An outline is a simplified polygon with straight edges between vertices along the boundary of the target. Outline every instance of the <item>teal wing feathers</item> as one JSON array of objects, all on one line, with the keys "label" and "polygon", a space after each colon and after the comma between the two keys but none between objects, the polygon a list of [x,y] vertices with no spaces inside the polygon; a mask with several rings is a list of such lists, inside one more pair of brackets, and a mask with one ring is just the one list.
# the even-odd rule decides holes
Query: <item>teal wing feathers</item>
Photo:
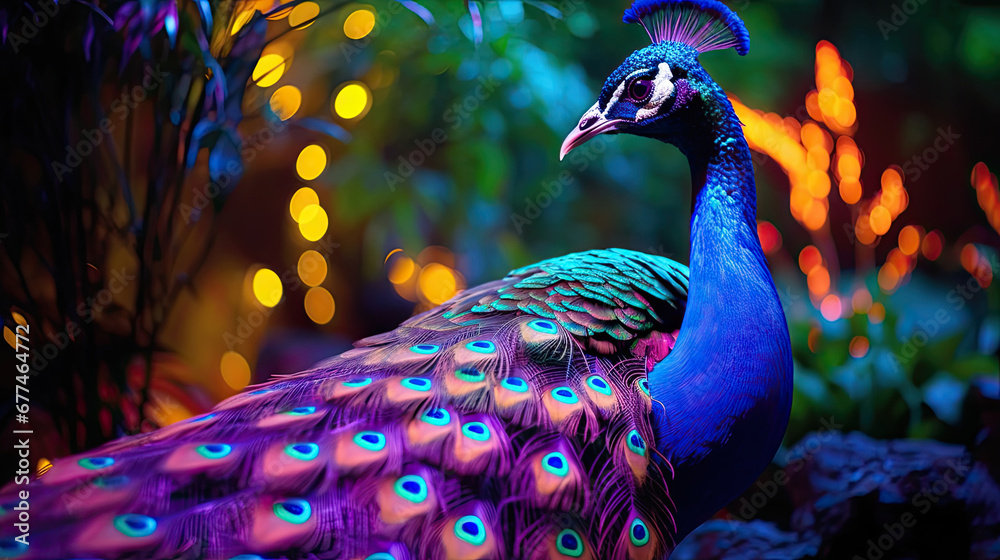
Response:
[{"label": "teal wing feathers", "polygon": [[[605,337],[612,324],[626,325],[607,311],[628,300],[637,317],[623,342],[633,347],[678,320],[685,269],[663,267],[662,259],[630,253],[591,252],[548,261],[476,289],[443,306],[408,320],[396,330],[357,342],[356,347],[308,371],[283,377],[223,401],[209,414],[110,444],[84,455],[63,458],[31,485],[32,528],[30,548],[9,539],[0,540],[0,556],[30,558],[232,558],[244,553],[264,558],[423,559],[660,558],[672,548],[673,520],[668,490],[669,464],[656,460],[644,357],[631,351],[597,352],[561,319],[519,308],[504,311],[482,301],[502,301],[496,294],[519,293],[526,302],[538,290],[567,290],[588,317],[567,315],[573,322]],[[0,535],[9,538],[17,501],[10,488],[0,494]],[[606,266],[616,253],[633,265]]]},{"label": "teal wing feathers", "polygon": [[674,333],[680,328],[686,303],[689,272],[687,267],[667,258],[621,249],[585,251],[544,261],[511,272],[505,279],[465,292],[448,305],[443,317],[457,321],[495,312],[523,312],[556,321],[570,333],[587,341],[591,349],[605,353],[612,353],[647,337],[652,333]]}]

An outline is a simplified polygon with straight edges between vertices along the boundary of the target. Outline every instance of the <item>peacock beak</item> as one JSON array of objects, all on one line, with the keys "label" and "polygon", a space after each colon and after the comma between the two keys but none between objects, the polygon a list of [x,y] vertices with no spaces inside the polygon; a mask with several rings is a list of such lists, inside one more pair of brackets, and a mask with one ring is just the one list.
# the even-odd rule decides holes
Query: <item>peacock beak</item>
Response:
[{"label": "peacock beak", "polygon": [[591,109],[586,112],[580,120],[578,125],[565,139],[561,147],[560,154],[561,161],[570,151],[586,142],[593,137],[606,132],[618,129],[620,124],[626,120],[622,119],[607,119],[600,110],[597,103]]}]

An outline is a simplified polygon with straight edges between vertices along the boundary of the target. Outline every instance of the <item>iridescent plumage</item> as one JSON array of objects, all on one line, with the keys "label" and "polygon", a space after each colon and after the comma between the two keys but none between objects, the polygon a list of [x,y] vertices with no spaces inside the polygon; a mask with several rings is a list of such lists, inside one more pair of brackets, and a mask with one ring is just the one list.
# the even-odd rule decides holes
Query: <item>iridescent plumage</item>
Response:
[{"label": "iridescent plumage", "polygon": [[[434,559],[665,558],[682,537],[749,484],[772,457],[787,423],[791,375],[787,328],[754,228],[755,194],[748,148],[724,93],[697,63],[698,50],[735,45],[686,30],[634,52],[608,79],[598,101],[563,145],[563,154],[598,133],[630,132],[675,144],[689,157],[695,186],[691,271],[666,258],[617,249],[573,254],[514,271],[504,279],[473,288],[385,333],[356,342],[355,348],[303,372],[281,378],[223,401],[209,414],[59,461],[33,485],[33,509],[46,512],[33,520],[31,549],[10,541],[0,541],[0,553],[21,557],[208,558],[323,558],[374,560]],[[716,2],[684,0],[637,1],[633,16],[701,22],[720,18],[736,37],[736,16]],[[0,523],[9,528],[12,495],[0,495]]]}]

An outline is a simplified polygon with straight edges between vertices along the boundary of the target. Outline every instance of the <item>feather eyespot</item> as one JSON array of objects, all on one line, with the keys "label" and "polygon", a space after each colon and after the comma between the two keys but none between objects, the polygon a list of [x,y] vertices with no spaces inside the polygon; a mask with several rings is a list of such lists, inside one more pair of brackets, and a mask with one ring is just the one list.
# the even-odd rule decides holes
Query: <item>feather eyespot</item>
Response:
[{"label": "feather eyespot", "polygon": [[353,378],[342,382],[342,385],[346,387],[353,388],[363,387],[368,385],[372,383],[373,381],[371,377],[365,377],[363,378]]},{"label": "feather eyespot", "polygon": [[645,545],[649,542],[650,538],[648,527],[646,525],[641,519],[637,517],[631,523],[629,534],[631,543],[635,546],[640,547]]},{"label": "feather eyespot", "polygon": [[129,477],[125,475],[115,475],[117,476],[100,477],[93,480],[94,485],[100,488],[107,489],[114,489],[123,486],[128,483]]},{"label": "feather eyespot", "polygon": [[294,443],[285,447],[284,451],[289,456],[302,461],[310,461],[318,457],[320,449],[318,445],[314,443]]},{"label": "feather eyespot", "polygon": [[490,429],[485,423],[479,422],[468,422],[462,426],[462,434],[471,439],[477,441],[487,441],[490,437]]},{"label": "feather eyespot", "polygon": [[438,352],[439,346],[432,344],[420,344],[411,346],[410,350],[415,353],[429,355]]},{"label": "feather eyespot", "polygon": [[421,477],[417,475],[407,475],[398,479],[393,486],[396,494],[409,501],[415,503],[421,503],[427,499],[428,495],[428,489],[426,481]]},{"label": "feather eyespot", "polygon": [[565,404],[575,404],[580,400],[576,394],[571,388],[564,386],[553,389],[550,393],[555,401]]},{"label": "feather eyespot", "polygon": [[108,457],[93,457],[81,459],[77,462],[80,466],[90,470],[95,470],[112,466],[115,462],[114,458]]},{"label": "feather eyespot", "polygon": [[571,529],[565,529],[556,536],[556,546],[559,553],[575,558],[582,556],[585,550],[582,538],[577,532]]},{"label": "feather eyespot", "polygon": [[365,450],[376,452],[380,451],[385,447],[386,443],[385,435],[379,432],[371,431],[363,431],[356,434],[353,439],[354,443]]},{"label": "feather eyespot", "polygon": [[528,391],[528,384],[524,379],[517,377],[509,377],[501,381],[501,386],[511,391],[519,393],[523,393]]},{"label": "feather eyespot", "polygon": [[643,378],[638,381],[638,385],[640,389],[645,395],[650,396],[650,392],[647,378]]},{"label": "feather eyespot", "polygon": [[606,380],[602,377],[598,375],[593,375],[587,378],[587,384],[590,388],[599,393],[608,396],[612,395],[612,389]]},{"label": "feather eyespot", "polygon": [[474,341],[466,344],[466,348],[474,352],[486,354],[494,353],[496,350],[495,344],[491,341]]},{"label": "feather eyespot", "polygon": [[473,367],[464,367],[455,371],[455,377],[463,382],[476,383],[481,382],[485,380],[485,373]]},{"label": "feather eyespot", "polygon": [[399,382],[403,387],[412,390],[422,392],[426,392],[430,390],[432,386],[432,382],[428,379],[424,377],[408,377],[403,379]]},{"label": "feather eyespot", "polygon": [[273,506],[273,511],[278,518],[289,523],[299,525],[304,523],[310,519],[312,512],[311,506],[307,500],[294,498],[281,502],[276,502]]},{"label": "feather eyespot", "polygon": [[211,444],[207,444],[201,445],[196,448],[196,452],[203,457],[209,459],[221,459],[229,455],[233,449],[229,444],[215,443]]},{"label": "feather eyespot", "polygon": [[478,546],[484,543],[486,538],[486,530],[484,525],[479,517],[472,515],[468,515],[460,518],[456,521],[454,528],[455,535],[460,539],[471,544]]},{"label": "feather eyespot", "polygon": [[569,464],[565,456],[559,452],[553,452],[544,456],[541,463],[544,470],[557,476],[564,477],[569,473]]},{"label": "feather eyespot", "polygon": [[304,416],[315,413],[317,407],[313,406],[300,406],[287,411],[281,413],[290,416]]},{"label": "feather eyespot", "polygon": [[421,420],[426,423],[436,426],[442,426],[447,425],[450,421],[450,414],[447,409],[441,408],[431,408],[421,416]]},{"label": "feather eyespot", "polygon": [[392,554],[385,552],[377,552],[365,558],[365,560],[397,560]]},{"label": "feather eyespot", "polygon": [[528,327],[537,332],[545,334],[558,334],[558,329],[556,324],[551,321],[540,319],[529,321]]},{"label": "feather eyespot", "polygon": [[156,520],[149,516],[138,514],[125,514],[116,516],[113,520],[113,525],[119,532],[128,537],[139,538],[148,536],[154,533],[158,525]]},{"label": "feather eyespot", "polygon": [[645,456],[646,450],[646,445],[642,437],[637,430],[631,430],[626,437],[626,442],[629,449],[634,453],[641,456]]}]

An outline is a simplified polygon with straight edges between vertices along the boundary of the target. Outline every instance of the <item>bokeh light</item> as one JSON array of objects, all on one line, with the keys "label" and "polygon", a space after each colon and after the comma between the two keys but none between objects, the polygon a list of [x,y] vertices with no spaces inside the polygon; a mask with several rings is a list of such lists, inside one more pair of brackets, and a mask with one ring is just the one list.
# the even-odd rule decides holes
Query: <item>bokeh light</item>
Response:
[{"label": "bokeh light", "polygon": [[852,308],[855,313],[863,314],[868,312],[871,308],[873,302],[871,294],[866,287],[861,287],[856,290],[852,296]]},{"label": "bokeh light", "polygon": [[271,53],[262,55],[258,61],[252,73],[252,80],[257,86],[266,87],[273,85],[279,81],[286,69],[286,59],[279,54]]},{"label": "bokeh light", "polygon": [[247,9],[237,14],[233,21],[230,31],[230,34],[235,36],[252,18],[255,12],[255,9]]},{"label": "bokeh light", "polygon": [[358,9],[350,14],[346,19],[344,25],[344,32],[347,37],[351,39],[361,39],[368,35],[373,29],[375,25],[375,15],[370,9]]},{"label": "bokeh light", "polygon": [[305,208],[314,205],[319,205],[319,198],[316,191],[308,187],[301,187],[293,195],[289,204],[289,211],[292,217],[296,222],[300,222],[300,217]]},{"label": "bokeh light", "polygon": [[335,301],[332,295],[325,288],[319,287],[313,287],[308,290],[304,299],[304,304],[305,310],[310,320],[318,324],[328,324],[335,314]]},{"label": "bokeh light", "polygon": [[884,321],[885,317],[885,308],[881,301],[873,304],[868,314],[869,320],[872,324],[878,324]]},{"label": "bokeh light", "polygon": [[280,302],[283,292],[282,282],[276,272],[266,268],[261,268],[255,272],[252,283],[253,293],[257,300],[263,305],[267,307],[274,307]]},{"label": "bokeh light", "polygon": [[757,225],[757,231],[760,242],[765,255],[770,255],[780,250],[782,243],[782,238],[780,233],[774,225],[767,221],[760,221]]},{"label": "bokeh light", "polygon": [[299,4],[294,7],[288,15],[288,23],[292,28],[303,29],[313,24],[320,13],[320,8],[318,4],[314,2],[308,1]]},{"label": "bokeh light", "polygon": [[351,82],[342,86],[336,93],[334,97],[334,114],[343,119],[349,120],[358,118],[364,115],[370,107],[371,99],[370,93],[367,87],[361,82]]},{"label": "bokeh light", "polygon": [[320,176],[325,169],[327,164],[327,153],[320,145],[313,144],[303,148],[296,160],[296,170],[299,176],[304,180],[313,180]]},{"label": "bokeh light", "polygon": [[299,229],[302,236],[309,241],[318,241],[326,234],[329,224],[327,212],[319,205],[313,204],[305,208],[300,215],[299,224]]},{"label": "bokeh light", "polygon": [[300,257],[297,264],[297,268],[298,274],[303,283],[311,287],[319,286],[326,278],[328,271],[328,266],[326,261],[320,253],[314,250],[306,250]]},{"label": "bokeh light", "polygon": [[870,341],[864,336],[855,336],[851,341],[849,345],[849,352],[853,358],[863,358],[868,354],[870,347]]},{"label": "bokeh light", "polygon": [[841,303],[839,297],[834,294],[829,294],[821,301],[820,309],[822,316],[828,321],[834,321],[840,318],[841,314]]},{"label": "bokeh light", "polygon": [[418,280],[419,289],[424,298],[429,302],[436,305],[443,303],[453,297],[457,292],[458,286],[455,275],[451,269],[439,263],[431,263],[421,269]]},{"label": "bokeh light", "polygon": [[277,89],[272,95],[270,99],[269,104],[272,110],[279,119],[283,121],[289,119],[297,112],[301,105],[302,97],[300,90],[296,87],[291,85],[286,85]]},{"label": "bokeh light", "polygon": [[240,353],[233,351],[227,351],[222,356],[220,362],[220,369],[223,379],[229,387],[238,391],[244,389],[249,383],[251,379],[251,369],[246,359]]},{"label": "bokeh light", "polygon": [[914,255],[920,249],[920,239],[921,235],[919,230],[914,225],[907,225],[900,231],[898,239],[898,245],[901,252],[906,255]]}]

